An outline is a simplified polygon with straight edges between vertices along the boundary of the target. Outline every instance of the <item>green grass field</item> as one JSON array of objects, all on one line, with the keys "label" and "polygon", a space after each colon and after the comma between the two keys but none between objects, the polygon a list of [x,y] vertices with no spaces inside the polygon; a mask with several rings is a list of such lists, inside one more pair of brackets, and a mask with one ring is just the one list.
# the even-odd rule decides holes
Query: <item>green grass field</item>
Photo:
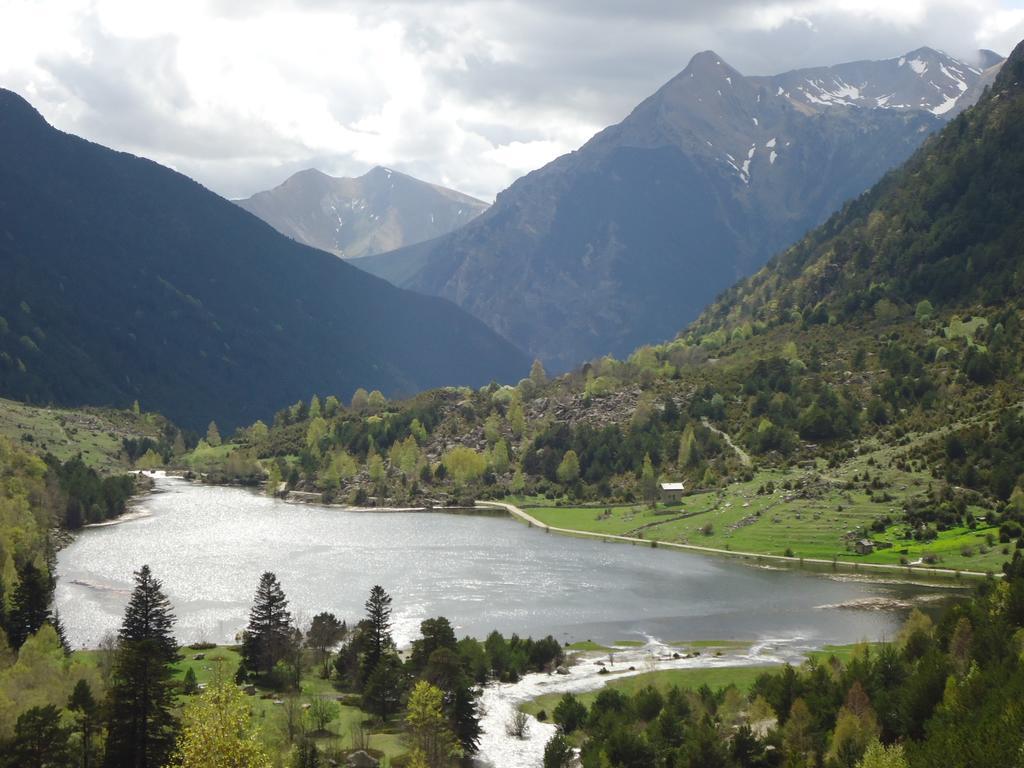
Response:
[{"label": "green grass field", "polygon": [[[742,667],[726,666],[707,668],[673,669],[659,670],[617,679],[611,674],[604,685],[630,695],[651,684],[663,693],[673,686],[683,689],[696,689],[706,685],[715,691],[733,685],[742,692],[747,692],[762,673],[780,668],[776,665]],[[809,654],[809,658],[818,663],[824,663],[834,658],[845,665],[858,654],[879,647],[880,643],[839,645],[828,645]],[[563,694],[558,693],[541,696],[524,704],[521,709],[534,717],[543,710],[550,716]],[[733,649],[747,647],[748,643],[737,641],[708,640],[679,644],[690,648],[715,649]],[[599,693],[599,689],[576,695],[579,700],[589,707]]]},{"label": "green grass field", "polygon": [[[663,692],[674,686],[686,689],[696,689],[706,684],[714,690],[734,685],[743,692],[747,691],[761,673],[776,668],[768,666],[724,667],[660,670],[618,679],[611,675],[605,685],[631,695],[650,684]],[[521,707],[523,711],[535,716],[543,710],[550,715],[564,694],[557,693],[545,695],[526,703]],[[576,695],[579,700],[589,707],[600,691],[600,689]]]},{"label": "green grass field", "polygon": [[[930,543],[910,539],[905,525],[896,522],[881,532],[869,532],[873,523],[884,516],[901,519],[904,500],[922,493],[933,479],[926,472],[902,471],[888,465],[899,448],[863,446],[859,456],[834,469],[823,467],[784,470],[764,469],[757,472],[751,481],[732,484],[720,491],[685,497],[681,505],[652,509],[636,504],[600,508],[551,505],[551,500],[510,499],[546,525],[604,534],[634,536],[654,541],[680,543],[761,554],[782,555],[856,563],[919,564],[964,571],[997,572],[1013,552],[998,543],[998,529],[981,524],[975,529],[958,528],[942,531]],[[853,542],[866,536],[893,546],[858,555]],[[865,472],[879,488],[866,489]],[[983,518],[989,510],[972,508],[975,517]]]},{"label": "green grass field", "polygon": [[76,410],[33,406],[0,398],[0,435],[40,454],[51,453],[64,462],[80,454],[88,465],[99,470],[125,469],[127,465],[121,455],[123,438],[145,436],[157,437],[159,429],[146,415],[136,416],[130,412],[101,409]]}]

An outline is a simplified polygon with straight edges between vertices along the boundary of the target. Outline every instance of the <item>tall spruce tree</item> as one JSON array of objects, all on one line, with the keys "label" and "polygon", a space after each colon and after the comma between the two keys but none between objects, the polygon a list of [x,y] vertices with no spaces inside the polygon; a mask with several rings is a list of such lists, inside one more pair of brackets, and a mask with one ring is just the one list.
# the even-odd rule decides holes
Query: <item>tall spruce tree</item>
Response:
[{"label": "tall spruce tree", "polygon": [[19,572],[19,582],[13,594],[12,609],[8,620],[10,645],[15,649],[19,649],[28,637],[35,633],[44,623],[50,620],[50,611],[49,607],[52,597],[53,585],[49,576],[29,561]]},{"label": "tall spruce tree", "polygon": [[88,768],[93,764],[92,757],[94,749],[93,742],[98,726],[100,708],[89,685],[85,680],[81,679],[77,683],[67,703],[67,709],[74,714],[75,727],[78,737],[79,756],[78,763],[82,768]]},{"label": "tall spruce tree", "polygon": [[291,624],[291,616],[288,610],[288,601],[275,574],[271,572],[264,572],[261,577],[250,614],[249,624],[243,635],[242,654],[242,664],[247,671],[265,676],[272,672],[277,662],[285,658],[294,639]]},{"label": "tall spruce tree", "polygon": [[144,565],[135,575],[136,585],[130,599],[118,637],[119,645],[115,659],[109,698],[108,733],[104,763],[107,768],[158,768],[166,763],[175,745],[177,723],[172,713],[175,701],[172,664],[180,659],[172,633],[175,618],[160,581],[153,577],[148,566]]},{"label": "tall spruce tree", "polygon": [[391,631],[391,607],[392,599],[380,585],[375,585],[372,589],[369,597],[365,604],[368,634],[366,648],[361,669],[361,683],[365,685],[383,657],[394,647]]}]

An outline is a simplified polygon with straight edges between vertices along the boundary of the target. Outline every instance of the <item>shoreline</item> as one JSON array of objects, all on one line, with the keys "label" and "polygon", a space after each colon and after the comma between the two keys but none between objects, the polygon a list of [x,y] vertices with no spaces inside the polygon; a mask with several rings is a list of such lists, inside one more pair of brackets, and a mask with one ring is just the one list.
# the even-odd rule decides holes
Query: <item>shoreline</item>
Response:
[{"label": "shoreline", "polygon": [[941,568],[895,565],[880,563],[862,563],[816,558],[791,557],[764,553],[748,552],[615,534],[602,533],[547,525],[518,507],[505,502],[477,501],[476,507],[486,509],[503,509],[514,519],[547,532],[576,537],[589,538],[616,543],[626,543],[653,548],[666,548],[738,560],[755,567],[781,567],[821,572],[856,574],[863,577],[868,581],[875,581],[873,574],[926,579],[930,576],[934,581],[924,584],[959,582],[964,579],[983,580],[991,577],[990,573]]},{"label": "shoreline", "polygon": [[[595,539],[608,543],[625,543],[653,548],[666,548],[710,556],[734,559],[752,567],[806,570],[813,573],[843,575],[874,583],[883,583],[895,577],[901,583],[914,583],[915,577],[922,586],[956,586],[966,579],[972,582],[991,578],[998,575],[986,572],[881,563],[860,563],[836,559],[810,558],[735,550],[575,529],[548,525],[513,504],[497,501],[476,501],[474,507],[363,507],[314,501],[300,497],[293,499],[273,497],[285,504],[318,506],[355,513],[381,512],[386,513],[435,513],[462,514],[487,511],[502,512],[532,528],[567,536]],[[146,517],[148,513],[140,510],[130,509],[116,518],[82,528],[106,527]],[[136,474],[145,475],[155,480],[175,478],[192,484],[196,481],[166,470],[136,470]],[[158,491],[155,484],[132,499],[133,504]],[[211,487],[235,488],[240,486],[213,483]]]}]

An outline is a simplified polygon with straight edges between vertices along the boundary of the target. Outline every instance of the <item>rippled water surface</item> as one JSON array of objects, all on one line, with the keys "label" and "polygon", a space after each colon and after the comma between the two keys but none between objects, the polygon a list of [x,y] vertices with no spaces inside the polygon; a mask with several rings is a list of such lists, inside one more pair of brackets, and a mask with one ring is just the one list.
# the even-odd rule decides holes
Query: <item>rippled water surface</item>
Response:
[{"label": "rippled water surface", "polygon": [[[58,557],[57,605],[73,646],[92,645],[118,625],[132,584],[132,572],[146,563],[163,582],[177,614],[177,634],[182,641],[230,641],[244,625],[260,573],[275,571],[300,621],[326,609],[351,621],[358,618],[371,585],[380,583],[393,595],[397,641],[409,641],[425,617],[446,615],[462,634],[481,636],[492,630],[608,642],[652,636],[671,641],[702,639],[775,639],[801,648],[891,635],[903,616],[899,609],[878,609],[879,598],[924,602],[941,593],[905,584],[871,584],[788,571],[755,568],[724,559],[546,534],[504,517],[408,512],[369,512],[282,503],[241,489],[196,486],[177,479],[159,479],[157,492],[139,502],[140,515],[114,525],[86,529]],[[874,611],[844,607],[858,603],[875,605]]]}]

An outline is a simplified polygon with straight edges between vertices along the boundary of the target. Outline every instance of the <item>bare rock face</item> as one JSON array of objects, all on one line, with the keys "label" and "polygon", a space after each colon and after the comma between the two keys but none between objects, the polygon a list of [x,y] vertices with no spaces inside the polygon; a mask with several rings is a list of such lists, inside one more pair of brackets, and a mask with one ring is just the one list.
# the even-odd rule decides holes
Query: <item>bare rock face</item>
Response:
[{"label": "bare rock face", "polygon": [[487,203],[456,191],[424,182],[402,173],[377,166],[359,178],[335,178],[313,169],[296,173],[276,188],[256,194],[237,203],[292,239],[344,258],[358,258],[396,249],[443,235],[471,221],[488,208]]},{"label": "bare rock face", "polygon": [[514,182],[486,213],[462,228],[435,240],[357,261],[356,265],[402,286],[452,300],[558,372],[607,353],[622,357],[640,345],[670,338],[722,290],[754,270],[902,162],[930,135],[971,100],[990,72],[929,49],[922,49],[888,61],[853,63],[768,77],[745,77],[711,50],[696,55],[685,69],[637,107],[625,120],[598,133],[583,147]]}]

